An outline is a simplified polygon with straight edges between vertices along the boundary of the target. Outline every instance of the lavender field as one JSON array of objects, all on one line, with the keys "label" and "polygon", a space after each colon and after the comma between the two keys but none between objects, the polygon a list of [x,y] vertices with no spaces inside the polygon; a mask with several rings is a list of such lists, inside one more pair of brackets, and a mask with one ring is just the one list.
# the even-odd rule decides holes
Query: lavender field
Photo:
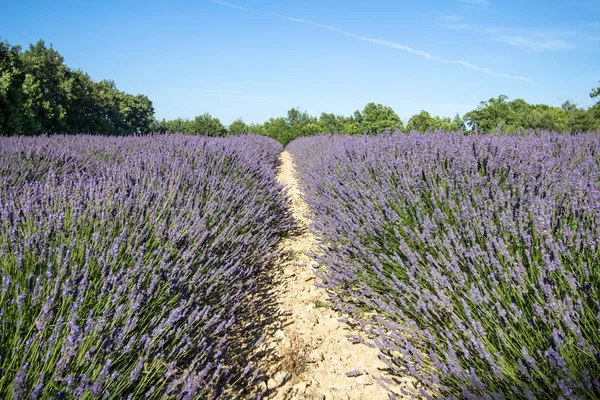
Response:
[{"label": "lavender field", "polygon": [[279,240],[294,228],[283,189],[276,181],[275,169],[282,146],[274,140],[254,135],[211,139],[177,135],[141,137],[62,136],[0,139],[0,397],[21,399],[52,398],[211,398],[242,393],[257,373],[251,350],[262,335],[260,325],[251,322],[267,317],[269,298],[263,297],[260,283],[277,256]]},{"label": "lavender field", "polygon": [[[266,326],[277,315],[273,275],[282,271],[283,241],[299,232],[289,196],[277,177],[283,145],[258,135],[212,138],[177,135],[137,137],[77,136],[0,138],[0,397],[21,399],[138,398],[255,398],[266,355],[256,351],[269,333]],[[359,137],[336,135],[298,138],[288,145],[318,242],[315,252],[318,275],[335,311],[359,330],[349,336],[357,344],[372,336],[388,369],[378,379],[390,395],[457,399],[600,398],[600,137],[594,134],[562,135],[547,132],[520,136],[398,133]],[[364,373],[358,370],[340,372],[348,380]],[[398,391],[398,381],[409,377],[411,383]]]},{"label": "lavender field", "polygon": [[[412,134],[395,134],[372,137],[317,136],[296,139],[287,148],[294,157],[303,190],[313,218],[313,231],[321,240],[319,252],[320,274],[336,308],[359,319],[362,329],[373,336],[394,376],[413,376],[418,383],[403,393],[432,398],[502,399],[567,398],[600,398],[600,138],[594,134],[573,136],[548,133],[525,136],[465,136],[461,134]],[[392,380],[380,379],[383,385],[393,385]]]}]

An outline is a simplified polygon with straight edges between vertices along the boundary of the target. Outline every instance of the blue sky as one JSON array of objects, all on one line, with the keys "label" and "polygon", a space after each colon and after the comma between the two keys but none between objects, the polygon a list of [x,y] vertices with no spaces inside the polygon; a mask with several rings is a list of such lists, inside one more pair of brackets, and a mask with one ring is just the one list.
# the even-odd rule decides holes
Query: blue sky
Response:
[{"label": "blue sky", "polygon": [[371,101],[391,106],[404,120],[423,109],[437,115],[450,116],[473,109],[480,101],[502,94],[532,102],[559,105],[567,99],[584,106],[592,105],[588,92],[600,81],[600,0],[547,1],[477,0],[422,1],[344,0],[292,0],[270,1],[249,0],[97,1],[21,1],[3,1],[0,17],[0,38],[23,46],[42,38],[58,50],[72,69],[81,68],[97,80],[112,79],[122,91],[147,94],[153,102],[158,118],[192,117],[208,111],[226,124],[241,116],[246,122],[262,122],[270,117],[283,116],[290,107],[297,107],[316,115],[323,111],[347,115]]}]

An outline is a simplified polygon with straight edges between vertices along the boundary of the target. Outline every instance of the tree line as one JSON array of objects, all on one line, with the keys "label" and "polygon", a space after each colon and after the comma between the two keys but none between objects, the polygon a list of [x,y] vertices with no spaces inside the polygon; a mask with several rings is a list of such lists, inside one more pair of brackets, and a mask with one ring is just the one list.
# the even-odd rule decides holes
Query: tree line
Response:
[{"label": "tree line", "polygon": [[155,122],[153,103],[144,95],[132,95],[118,90],[114,82],[109,80],[93,81],[89,75],[79,69],[72,70],[64,63],[64,59],[57,51],[40,40],[24,51],[17,45],[12,45],[7,41],[0,41],[0,135],[38,134],[47,133],[75,133],[126,134],[150,132]]},{"label": "tree line", "polygon": [[387,130],[396,131],[465,131],[513,133],[524,129],[543,129],[570,132],[600,130],[600,86],[591,91],[590,97],[599,100],[592,107],[582,108],[567,100],[559,107],[528,103],[521,99],[510,100],[504,95],[481,102],[477,108],[454,118],[433,116],[424,110],[403,122],[393,109],[382,104],[370,103],[348,116],[324,113],[317,117],[295,108],[290,109],[285,116],[270,119],[260,124],[246,124],[241,118],[226,126],[208,113],[201,114],[192,119],[156,120],[152,103],[147,96],[128,94],[117,89],[115,83],[109,80],[94,81],[82,70],[71,70],[57,51],[40,40],[24,51],[18,46],[12,46],[6,41],[0,41],[0,135],[55,133],[90,133],[118,135],[157,132],[167,133],[174,132],[220,136],[251,132],[266,135],[286,144],[297,137],[326,133],[341,133],[353,135],[377,133]]},{"label": "tree line", "polygon": [[590,93],[590,97],[599,99],[595,105],[586,109],[580,107],[569,101],[564,102],[559,108],[542,104],[529,104],[522,99],[508,100],[507,96],[503,95],[481,102],[476,109],[468,112],[462,117],[457,114],[453,119],[446,117],[433,116],[424,110],[413,116],[405,124],[391,108],[382,104],[368,103],[362,111],[358,110],[349,116],[322,113],[318,118],[295,108],[290,109],[285,117],[272,118],[260,124],[247,124],[239,118],[227,127],[209,114],[204,114],[192,120],[183,120],[159,121],[155,126],[155,131],[167,132],[203,133],[214,136],[252,132],[266,135],[286,144],[297,137],[315,135],[321,133],[341,133],[354,135],[378,133],[386,130],[407,132],[454,131],[489,133],[500,131],[505,134],[511,134],[529,129],[538,130],[553,130],[561,132],[577,132],[600,131],[600,86]]}]

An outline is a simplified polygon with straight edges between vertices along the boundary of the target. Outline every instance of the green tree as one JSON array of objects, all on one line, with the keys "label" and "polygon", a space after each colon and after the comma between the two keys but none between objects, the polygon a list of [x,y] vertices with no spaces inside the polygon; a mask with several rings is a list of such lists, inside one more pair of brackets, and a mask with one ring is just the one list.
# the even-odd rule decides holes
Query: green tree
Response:
[{"label": "green tree", "polygon": [[0,43],[0,134],[85,133],[123,134],[148,132],[154,123],[154,110],[151,101],[144,95],[131,95],[118,90],[112,81],[95,82],[82,71],[69,69],[63,58],[52,46],[47,47],[44,41],[40,40],[22,53],[20,46],[12,46],[6,41]]},{"label": "green tree", "polygon": [[403,129],[403,123],[397,114],[390,107],[371,102],[366,105],[362,112],[356,110],[354,114],[354,119],[359,125],[361,130],[366,133],[375,134],[384,131],[388,129],[392,131],[401,130]]},{"label": "green tree", "polygon": [[586,132],[595,130],[600,129],[600,124],[599,126],[598,121],[593,114],[593,110],[586,110],[578,108],[569,113],[569,132]]},{"label": "green tree", "polygon": [[598,88],[593,88],[590,93],[590,98],[594,99],[595,98],[599,98],[596,100],[596,104],[600,104],[600,86],[596,87]]},{"label": "green tree", "polygon": [[63,84],[69,76],[69,70],[65,64],[62,56],[51,47],[47,47],[44,41],[40,40],[34,45],[30,45],[28,50],[23,53],[23,62],[26,72],[23,88],[26,97],[24,113],[34,119],[37,123],[28,127],[31,133],[52,133],[67,132],[65,123],[67,112],[67,95]]},{"label": "green tree", "polygon": [[453,120],[447,117],[442,118],[438,116],[433,117],[426,111],[422,110],[421,112],[411,117],[407,124],[406,131],[409,132],[413,131],[422,132],[435,131],[454,132],[459,131],[464,129],[464,122],[457,113]]},{"label": "green tree", "polygon": [[557,122],[552,111],[552,107],[544,105],[538,105],[534,106],[531,106],[529,112],[525,113],[521,118],[520,124],[523,129],[534,129],[553,130],[557,128]]},{"label": "green tree", "polygon": [[505,133],[510,133],[515,132],[520,129],[530,128],[527,124],[528,115],[534,108],[522,99],[516,99],[512,101],[507,101],[508,97],[504,95],[500,96],[481,102],[477,109],[469,112],[465,114],[465,120],[467,125],[472,129],[476,127],[479,132],[491,133],[495,132],[499,129]]},{"label": "green tree", "polygon": [[342,120],[342,128],[341,133],[352,135],[360,135],[364,133],[360,123],[356,119],[356,114],[351,116],[347,117]]},{"label": "green tree", "polygon": [[323,129],[323,132],[328,133],[342,133],[344,126],[344,117],[333,114],[322,112],[319,118],[319,121]]},{"label": "green tree", "polygon": [[285,146],[295,138],[291,128],[284,117],[279,117],[277,118],[271,118],[262,125],[262,131],[261,133],[278,141]]},{"label": "green tree", "polygon": [[598,124],[598,119],[594,117],[594,107],[587,110],[580,108],[574,103],[570,101],[565,101],[560,108],[551,106],[550,111],[555,124],[554,129],[563,132],[568,132],[591,131],[596,129],[600,129],[600,124]]},{"label": "green tree", "polygon": [[26,120],[22,110],[23,106],[24,96],[22,90],[25,75],[20,46],[12,46],[6,41],[0,41],[0,135],[10,134],[12,132],[23,132],[25,124],[30,126],[31,122]]},{"label": "green tree", "polygon": [[153,104],[147,96],[139,94],[137,95],[133,95],[120,92],[121,98],[119,104],[120,108],[120,112],[123,117],[125,126],[126,133],[148,133],[154,119],[154,111]]},{"label": "green tree", "polygon": [[310,115],[305,111],[294,108],[287,111],[287,117],[272,118],[260,125],[252,125],[249,129],[253,132],[268,136],[278,141],[284,145],[286,145],[297,137],[314,135],[323,132],[323,126],[318,119]]},{"label": "green tree", "polygon": [[305,111],[301,111],[295,108],[288,110],[286,122],[292,132],[293,137],[314,135],[322,132],[323,128],[318,119],[310,115]]},{"label": "green tree", "polygon": [[68,78],[63,82],[62,86],[65,92],[65,99],[67,111],[64,123],[66,132],[93,133],[105,132],[102,128],[100,113],[97,101],[95,97],[95,84],[87,74],[80,70],[77,70],[72,72]]},{"label": "green tree", "polygon": [[595,129],[600,129],[600,86],[596,88],[595,88],[590,92],[590,96],[592,99],[596,99],[596,104],[591,107],[589,111],[592,113],[593,117],[595,120]]},{"label": "green tree", "polygon": [[177,133],[196,134],[210,136],[224,136],[227,134],[227,130],[223,125],[218,118],[214,118],[208,113],[204,113],[190,120],[178,118],[173,120],[164,120],[152,123],[153,131],[165,133]]},{"label": "green tree", "polygon": [[195,117],[191,122],[191,132],[187,133],[199,134],[209,136],[224,136],[227,132],[225,128],[218,118],[213,118],[209,113],[205,113]]},{"label": "green tree", "polygon": [[570,101],[566,101],[559,107],[538,106],[541,107],[548,107],[554,123],[553,129],[563,132],[567,132],[590,131],[600,129],[600,122],[598,118],[594,117],[594,106],[586,110],[578,107],[576,104]]},{"label": "green tree", "polygon": [[496,98],[492,98],[486,101],[482,101],[476,110],[474,110],[465,114],[465,120],[471,129],[477,129],[477,131],[492,132],[508,118],[509,108],[507,101],[508,97],[504,95],[501,95]]},{"label": "green tree", "polygon": [[410,132],[411,131],[424,132],[436,129],[436,121],[427,111],[423,110],[421,112],[415,115],[410,118],[407,124],[406,130]]},{"label": "green tree", "polygon": [[248,125],[247,130],[249,133],[253,133],[265,135],[266,136],[264,128],[264,124],[254,123],[252,123]]},{"label": "green tree", "polygon": [[192,133],[192,129],[190,120],[179,118],[172,120],[166,120],[156,121],[153,127],[153,131],[161,133]]},{"label": "green tree", "polygon": [[462,119],[458,113],[457,113],[452,121],[452,131],[464,131],[466,128],[465,122],[463,118]]},{"label": "green tree", "polygon": [[[508,102],[506,96],[500,96],[496,99],[492,99],[481,103],[477,109],[465,114],[465,119],[472,129],[476,125],[479,131],[492,132],[500,127],[503,133],[512,133],[519,130],[532,129],[555,130],[567,132],[589,131],[599,129],[600,124],[595,115],[595,106],[586,110],[569,101],[564,102],[561,107],[553,107],[543,104],[528,104],[522,99],[518,99]],[[592,95],[596,92],[592,91]]]},{"label": "green tree", "polygon": [[231,123],[228,128],[228,134],[233,135],[238,135],[240,134],[249,132],[248,127],[244,122],[242,119],[237,119]]}]

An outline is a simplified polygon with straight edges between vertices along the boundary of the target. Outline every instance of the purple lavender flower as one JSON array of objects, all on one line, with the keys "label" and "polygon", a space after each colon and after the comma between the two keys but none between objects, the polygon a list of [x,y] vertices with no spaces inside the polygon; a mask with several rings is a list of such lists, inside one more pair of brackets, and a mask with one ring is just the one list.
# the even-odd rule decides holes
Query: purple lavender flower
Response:
[{"label": "purple lavender flower", "polygon": [[379,337],[375,340],[392,372],[403,377],[407,372],[424,385],[410,394],[417,396],[429,390],[443,397],[502,398],[595,397],[599,394],[582,371],[600,370],[600,357],[580,357],[584,354],[596,354],[600,344],[597,326],[600,299],[600,287],[592,281],[588,265],[600,263],[596,245],[600,236],[600,138],[597,134],[563,135],[547,132],[514,136],[446,133],[392,134],[369,137],[323,136],[300,138],[287,145],[299,173],[300,183],[313,218],[311,229],[321,241],[316,257],[322,267],[319,275],[337,310],[353,314],[359,309],[371,311],[379,317],[365,320],[364,312],[354,316],[366,327],[376,323]]},{"label": "purple lavender flower", "polygon": [[[0,265],[0,332],[0,370],[7,385],[0,385],[0,397],[36,393],[41,397],[79,398],[89,396],[124,398],[152,391],[155,397],[165,397],[169,387],[186,395],[205,398],[226,391],[242,391],[253,378],[245,368],[255,360],[251,350],[263,334],[261,326],[245,324],[265,313],[274,318],[267,306],[271,302],[259,285],[274,268],[273,262],[279,257],[279,240],[295,229],[284,188],[275,180],[281,145],[270,139],[254,135],[214,139],[179,135],[138,137],[77,136],[0,138]],[[233,336],[245,337],[244,347],[226,339]],[[14,364],[31,366],[24,372],[15,371]],[[52,362],[52,376],[41,377]]]},{"label": "purple lavender flower", "polygon": [[19,399],[24,397],[26,393],[26,381],[25,383],[28,368],[28,364],[26,362],[17,373],[14,379],[12,387],[12,394],[15,399]]},{"label": "purple lavender flower", "polygon": [[144,364],[144,358],[140,357],[137,363],[134,368],[131,372],[131,382],[134,382],[138,380],[142,371]]}]

